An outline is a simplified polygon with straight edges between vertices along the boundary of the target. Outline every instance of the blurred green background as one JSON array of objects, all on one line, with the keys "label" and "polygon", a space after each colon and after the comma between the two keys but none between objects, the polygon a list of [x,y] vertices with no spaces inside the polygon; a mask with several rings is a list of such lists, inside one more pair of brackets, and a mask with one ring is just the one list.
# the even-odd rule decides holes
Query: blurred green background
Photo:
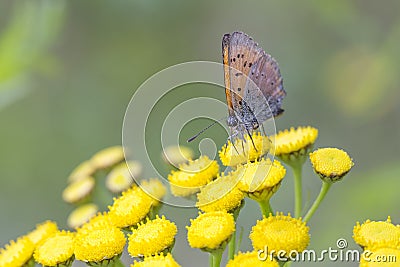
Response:
[{"label": "blurred green background", "polygon": [[[310,247],[319,251],[330,246],[336,248],[337,238],[346,238],[350,248],[357,248],[351,238],[354,222],[368,219],[383,220],[390,215],[395,223],[400,223],[399,192],[400,160],[400,109],[397,103],[400,98],[400,51],[400,2],[395,0],[379,1],[368,0],[302,1],[144,1],[0,1],[0,246],[32,229],[34,225],[47,219],[56,220],[61,227],[66,227],[66,217],[73,208],[63,203],[61,193],[67,183],[66,178],[75,166],[102,148],[121,143],[122,121],[127,104],[137,87],[154,73],[174,64],[196,60],[221,61],[221,38],[224,33],[240,30],[249,34],[279,62],[287,95],[284,101],[285,114],[276,120],[277,130],[300,125],[312,125],[320,130],[316,147],[333,146],[343,148],[354,158],[355,167],[343,181],[335,185],[310,223],[312,237]],[[164,211],[169,219],[176,221],[180,230],[175,249],[175,258],[184,266],[204,266],[207,262],[207,254],[188,248],[184,226],[197,214],[197,210],[166,207]],[[292,212],[293,190],[291,172],[272,201],[275,210]],[[258,207],[248,201],[238,221],[246,229],[241,249],[249,250],[248,229],[260,217]],[[304,193],[309,202],[313,202],[321,183],[313,174],[307,161],[304,173]],[[298,266],[334,266],[334,262],[294,264]],[[157,143],[152,146],[150,152],[158,155],[160,148]],[[224,100],[223,91],[218,91],[214,97]],[[358,266],[354,263],[340,263],[341,266]],[[212,138],[218,128],[206,134]],[[216,142],[219,147],[225,142],[220,138]],[[207,96],[210,90],[204,90],[203,96]]]}]

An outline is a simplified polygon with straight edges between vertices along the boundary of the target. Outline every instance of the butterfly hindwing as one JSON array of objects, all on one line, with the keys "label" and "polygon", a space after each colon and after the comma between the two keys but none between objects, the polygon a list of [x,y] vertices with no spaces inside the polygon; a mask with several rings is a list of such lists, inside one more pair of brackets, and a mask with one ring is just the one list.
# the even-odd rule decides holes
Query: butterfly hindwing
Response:
[{"label": "butterfly hindwing", "polygon": [[244,98],[254,113],[258,121],[262,123],[266,120],[283,112],[281,108],[281,103],[286,94],[286,93],[283,87],[283,80],[277,62],[269,54],[264,54],[254,65],[249,73],[249,78],[246,85],[246,89],[244,93]]}]

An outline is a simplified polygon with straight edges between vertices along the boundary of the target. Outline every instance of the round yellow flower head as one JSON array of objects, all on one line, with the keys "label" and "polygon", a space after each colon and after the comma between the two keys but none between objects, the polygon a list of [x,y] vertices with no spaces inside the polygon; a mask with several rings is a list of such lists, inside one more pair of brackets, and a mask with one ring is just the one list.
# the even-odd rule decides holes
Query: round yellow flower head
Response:
[{"label": "round yellow flower head", "polygon": [[[243,253],[239,252],[239,254],[235,255],[234,259],[230,260],[227,264],[226,267],[279,267],[279,266],[278,262],[273,259],[269,258],[260,258],[259,256],[257,251],[253,251],[251,252]],[[265,255],[260,255],[260,256],[265,257]]]},{"label": "round yellow flower head", "polygon": [[273,139],[273,143],[275,146],[275,155],[280,156],[299,153],[303,150],[308,150],[314,143],[318,136],[318,129],[308,126],[306,127],[299,127],[296,129],[292,127],[290,130],[285,129],[284,131],[281,131],[275,135]]},{"label": "round yellow flower head", "polygon": [[89,230],[110,226],[114,226],[114,225],[108,213],[106,212],[104,212],[102,213],[99,212],[87,222],[82,225],[78,230],[79,231],[91,231]]},{"label": "round yellow flower head", "polygon": [[55,222],[51,221],[45,221],[44,223],[38,224],[34,230],[27,234],[28,238],[31,240],[35,247],[44,240],[56,233],[58,230],[57,224]]},{"label": "round yellow flower head", "polygon": [[153,179],[146,180],[142,180],[140,184],[140,186],[144,192],[145,192],[154,199],[154,201],[153,205],[158,205],[165,195],[167,190],[166,188],[160,180],[156,178],[151,178]]},{"label": "round yellow flower head", "polygon": [[371,248],[373,249],[365,250],[363,253],[360,258],[360,263],[359,267],[397,267],[399,266],[400,256],[400,249],[390,248]]},{"label": "round yellow flower head", "polygon": [[194,153],[192,149],[188,147],[184,146],[169,146],[163,149],[162,157],[163,159],[166,163],[171,165],[177,167],[181,164],[185,163],[194,158]]},{"label": "round yellow flower head", "polygon": [[199,191],[201,187],[207,184],[213,180],[217,175],[219,171],[218,163],[214,160],[210,160],[207,156],[201,156],[200,158],[193,161],[192,160],[185,164],[179,165],[179,171],[172,171],[168,178],[170,182],[171,190],[172,194],[176,196],[186,197],[191,195]]},{"label": "round yellow flower head", "polygon": [[114,167],[106,177],[106,186],[111,192],[116,193],[120,193],[125,190],[131,187],[134,182],[133,178],[138,178],[141,176],[143,167],[140,162],[136,161],[128,161],[127,163],[123,162]]},{"label": "round yellow flower head", "polygon": [[89,196],[93,190],[95,185],[95,179],[92,177],[86,177],[74,182],[69,184],[64,190],[62,196],[64,201],[68,203],[76,203],[81,201]]},{"label": "round yellow flower head", "polygon": [[88,221],[94,216],[95,216],[98,211],[98,206],[92,203],[88,203],[80,206],[71,212],[67,220],[67,225],[71,228],[75,229],[81,226]]},{"label": "round yellow flower head", "polygon": [[74,245],[75,249],[74,251],[76,259],[92,264],[93,263],[99,264],[105,261],[111,260],[120,255],[123,251],[126,241],[124,234],[121,230],[116,227],[103,225],[103,227],[89,230],[83,229],[79,229],[77,233],[74,241]]},{"label": "round yellow flower head", "polygon": [[244,140],[240,139],[235,139],[233,144],[230,140],[225,144],[219,152],[219,156],[223,165],[232,167],[241,164],[258,159],[269,152],[271,148],[271,142],[268,137],[263,135],[259,132],[254,132],[252,135],[253,143],[250,138],[248,134],[244,136]]},{"label": "round yellow flower head", "polygon": [[131,267],[155,267],[153,266],[162,267],[180,267],[180,265],[175,261],[170,253],[166,254],[168,255],[160,255],[149,257],[145,257],[143,261],[137,261],[132,264]]},{"label": "round yellow flower head", "polygon": [[168,220],[163,216],[161,218],[157,216],[156,219],[152,220],[147,219],[147,221],[138,225],[136,229],[132,228],[132,232],[129,236],[128,250],[129,254],[133,257],[139,257],[156,255],[171,249],[173,245],[175,240],[175,236],[177,233],[177,229],[176,225]]},{"label": "round yellow flower head", "polygon": [[348,154],[344,151],[336,148],[322,148],[310,153],[310,160],[313,166],[314,170],[324,181],[329,182],[335,182],[340,180],[350,171],[354,164],[352,160]]},{"label": "round yellow flower head", "polygon": [[222,211],[215,211],[201,214],[196,218],[191,220],[191,225],[187,227],[188,234],[187,235],[188,241],[190,246],[194,248],[199,248],[207,251],[211,251],[217,249],[226,245],[235,230],[235,223],[233,215],[229,213]]},{"label": "round yellow flower head", "polygon": [[196,206],[201,210],[205,212],[218,211],[222,211],[229,212],[234,210],[240,206],[244,197],[244,193],[236,186],[238,182],[236,176],[230,174],[226,175],[222,174],[213,181],[203,187],[197,195],[198,202],[197,200]]},{"label": "round yellow flower head", "polygon": [[124,159],[124,155],[123,148],[120,146],[112,146],[114,147],[109,147],[102,150],[98,152],[90,159],[90,163],[97,169],[106,169],[115,165],[123,161]]},{"label": "round yellow flower head", "polygon": [[126,191],[124,191],[120,197],[115,199],[113,205],[109,207],[109,215],[111,220],[115,226],[122,228],[129,227],[135,225],[145,218],[149,212],[151,208],[153,203],[153,199],[137,186],[134,187]]},{"label": "round yellow flower head", "polygon": [[261,159],[261,161],[257,161],[243,165],[238,166],[237,170],[233,173],[239,178],[239,183],[238,185],[239,189],[246,193],[249,197],[258,200],[263,200],[268,199],[276,192],[280,185],[280,184],[286,173],[286,170],[279,161],[275,160],[273,163],[270,159]]},{"label": "round yellow flower head", "polygon": [[31,260],[34,249],[34,245],[30,239],[26,236],[18,238],[16,242],[11,240],[10,243],[4,246],[6,248],[0,248],[0,267],[9,267],[22,266],[27,263]]},{"label": "round yellow flower head", "polygon": [[310,241],[309,228],[301,219],[292,218],[289,213],[286,217],[282,212],[275,215],[258,221],[256,225],[252,227],[252,230],[250,234],[250,238],[252,241],[253,246],[255,250],[262,250],[266,251],[266,247],[269,252],[275,251],[277,253],[284,253],[287,257],[291,251],[301,252],[306,249]]},{"label": "round yellow flower head", "polygon": [[400,226],[396,226],[391,223],[390,217],[388,217],[387,221],[372,221],[368,220],[361,225],[358,221],[353,230],[353,238],[355,242],[364,248],[375,247],[390,247],[395,248],[400,246]]},{"label": "round yellow flower head", "polygon": [[67,232],[63,231],[57,233],[51,237],[47,239],[37,247],[34,253],[34,257],[35,261],[44,266],[58,266],[62,265],[69,266],[72,262],[74,258],[73,256],[74,252],[74,234]]},{"label": "round yellow flower head", "polygon": [[85,161],[81,163],[73,170],[68,178],[68,182],[74,182],[86,177],[91,176],[95,173],[96,169],[94,167],[90,162],[91,161]]}]

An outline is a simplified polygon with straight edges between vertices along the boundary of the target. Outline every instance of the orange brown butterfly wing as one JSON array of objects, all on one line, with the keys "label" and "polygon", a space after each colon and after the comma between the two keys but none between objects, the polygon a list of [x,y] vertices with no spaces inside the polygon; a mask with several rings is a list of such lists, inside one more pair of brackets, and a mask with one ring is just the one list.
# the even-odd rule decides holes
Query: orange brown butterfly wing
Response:
[{"label": "orange brown butterfly wing", "polygon": [[282,113],[281,103],[286,94],[286,93],[283,87],[283,80],[276,60],[267,54],[264,54],[254,65],[249,73],[249,79],[247,82],[244,94],[244,99],[256,117],[258,122],[263,122],[271,117],[276,116]]},{"label": "orange brown butterfly wing", "polygon": [[233,115],[235,111],[241,110],[243,95],[244,97],[244,90],[246,85],[247,77],[252,67],[263,54],[263,51],[253,39],[246,34],[241,32],[233,32],[231,35],[227,34],[223,36],[223,57],[226,94],[229,111],[229,115]]}]

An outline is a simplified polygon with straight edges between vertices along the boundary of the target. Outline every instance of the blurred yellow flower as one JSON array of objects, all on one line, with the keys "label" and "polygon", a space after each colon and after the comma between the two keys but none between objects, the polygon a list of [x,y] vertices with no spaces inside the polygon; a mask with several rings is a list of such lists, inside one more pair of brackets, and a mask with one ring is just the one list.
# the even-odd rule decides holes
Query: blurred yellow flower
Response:
[{"label": "blurred yellow flower", "polygon": [[56,233],[58,230],[57,224],[55,222],[51,221],[45,221],[44,223],[38,224],[34,230],[27,234],[27,237],[31,240],[35,247],[44,240]]},{"label": "blurred yellow flower", "polygon": [[210,212],[201,214],[196,218],[191,220],[191,225],[187,227],[188,234],[187,235],[188,241],[190,246],[194,248],[199,248],[204,250],[211,251],[219,248],[223,246],[230,238],[235,230],[235,223],[233,215],[229,213],[221,211]]},{"label": "blurred yellow flower", "polygon": [[95,216],[98,211],[98,207],[97,205],[92,203],[88,203],[80,206],[71,212],[67,219],[67,225],[71,228],[75,229],[79,227],[88,221],[94,216]]},{"label": "blurred yellow flower", "polygon": [[32,257],[35,246],[32,242],[26,235],[17,239],[17,241],[10,241],[10,243],[5,245],[5,248],[0,248],[0,267],[16,267],[23,266],[29,262]]},{"label": "blurred yellow flower", "polygon": [[144,223],[139,224],[137,228],[132,228],[132,232],[129,236],[128,250],[129,254],[133,257],[137,257],[148,256],[156,255],[169,250],[173,246],[177,232],[177,228],[175,224],[167,219],[163,216],[161,218],[157,216],[156,219],[152,220],[146,219],[148,220]]},{"label": "blurred yellow flower", "polygon": [[193,194],[199,191],[201,187],[207,184],[213,180],[217,175],[219,171],[219,166],[215,160],[211,160],[206,156],[201,156],[200,158],[193,161],[192,160],[187,163],[179,165],[179,171],[172,171],[168,178],[170,182],[171,191],[173,195],[185,197]]},{"label": "blurred yellow flower", "polygon": [[271,141],[267,136],[263,136],[260,132],[254,132],[252,135],[253,143],[250,138],[248,134],[244,136],[244,140],[240,139],[235,139],[233,144],[230,140],[225,144],[219,152],[219,156],[223,165],[228,166],[234,166],[258,159],[269,152],[271,148]]},{"label": "blurred yellow flower", "polygon": [[368,250],[364,251],[360,258],[360,263],[359,267],[397,267],[399,266],[400,258],[400,249],[390,248],[384,248],[380,247],[382,248],[372,248]]},{"label": "blurred yellow flower", "polygon": [[134,182],[134,178],[137,179],[141,176],[143,167],[141,163],[137,161],[130,161],[126,162],[123,162],[114,167],[106,177],[106,186],[111,192],[115,193],[119,193],[131,187]]},{"label": "blurred yellow flower", "polygon": [[357,223],[353,230],[353,238],[355,242],[364,248],[375,247],[375,248],[382,247],[390,247],[395,248],[400,246],[400,226],[396,226],[391,223],[390,217],[385,221],[372,221],[368,220],[362,224],[358,222]]},{"label": "blurred yellow flower", "polygon": [[166,254],[168,255],[160,255],[149,257],[145,257],[143,261],[137,261],[132,264],[131,267],[156,267],[154,266],[161,267],[180,267],[180,265],[175,261],[170,253]]},{"label": "blurred yellow flower", "polygon": [[354,164],[352,160],[348,154],[344,151],[340,149],[334,148],[322,148],[316,150],[310,154],[310,160],[315,172],[326,182],[333,182],[337,181],[341,179],[350,171]]},{"label": "blurred yellow flower", "polygon": [[123,161],[124,159],[124,155],[123,148],[120,146],[112,146],[114,147],[109,147],[102,150],[98,152],[90,159],[90,163],[97,169],[106,169],[115,165]]},{"label": "blurred yellow flower", "polygon": [[68,266],[73,260],[74,248],[74,234],[67,232],[63,231],[57,233],[51,237],[47,239],[37,247],[34,253],[34,258],[36,262],[45,266],[57,266],[64,265]]},{"label": "blurred yellow flower", "polygon": [[299,127],[296,129],[292,127],[289,131],[286,129],[277,133],[272,139],[272,141],[275,146],[275,156],[281,156],[286,154],[290,154],[301,151],[303,149],[307,149],[313,145],[318,136],[318,130],[310,126],[305,127]]},{"label": "blurred yellow flower", "polygon": [[64,190],[62,194],[63,200],[68,203],[76,203],[80,201],[81,201],[89,196],[93,190],[95,185],[95,180],[94,178],[89,176],[81,179],[77,181],[70,183]]},{"label": "blurred yellow flower", "polygon": [[141,181],[140,186],[145,193],[146,193],[154,199],[154,201],[153,205],[158,205],[165,195],[167,191],[167,189],[159,179],[155,178],[151,178],[151,179]]},{"label": "blurred yellow flower", "polygon": [[185,163],[193,159],[194,155],[194,153],[192,149],[188,147],[184,146],[169,146],[165,148],[164,149],[162,155],[163,160],[168,164],[170,164],[177,167],[181,164]]},{"label": "blurred yellow flower", "polygon": [[94,166],[89,162],[91,161],[85,161],[81,163],[73,170],[68,178],[68,182],[74,182],[86,177],[91,176],[95,173],[96,170]]},{"label": "blurred yellow flower", "polygon": [[293,251],[301,252],[306,249],[310,241],[309,228],[301,219],[292,218],[289,213],[286,217],[282,212],[275,215],[257,221],[256,225],[251,228],[250,238],[255,250],[265,250],[266,246],[269,252],[274,251],[277,253],[280,251],[284,251],[287,257]]},{"label": "blurred yellow flower", "polygon": [[108,226],[104,225],[103,227],[89,230],[79,229],[77,233],[74,241],[74,245],[75,249],[74,251],[76,259],[86,262],[98,264],[106,260],[109,260],[119,256],[123,251],[126,241],[124,233],[119,229],[112,226]]},{"label": "blurred yellow flower", "polygon": [[218,211],[222,211],[229,212],[240,206],[242,201],[244,197],[244,193],[238,189],[237,184],[238,182],[235,176],[229,174],[225,175],[221,174],[221,176],[219,176],[213,181],[203,187],[197,195],[197,201],[196,206],[201,210],[205,212]]},{"label": "blurred yellow flower", "polygon": [[286,170],[279,161],[275,160],[273,163],[270,159],[262,159],[259,161],[251,162],[244,165],[240,165],[233,174],[236,175],[239,182],[238,187],[250,197],[258,200],[262,200],[269,199],[277,190],[282,180],[285,176]]},{"label": "blurred yellow flower", "polygon": [[114,199],[114,203],[109,208],[109,215],[111,220],[115,226],[122,228],[129,227],[135,225],[145,218],[149,212],[153,204],[154,200],[138,187],[134,185],[134,187],[126,191],[122,192],[122,196],[118,198]]},{"label": "blurred yellow flower", "polygon": [[269,259],[264,260],[260,259],[257,251],[253,251],[251,252],[241,253],[240,251],[238,255],[235,255],[234,259],[230,260],[227,264],[226,267],[279,267],[279,266],[278,262],[273,259],[267,258]]}]

